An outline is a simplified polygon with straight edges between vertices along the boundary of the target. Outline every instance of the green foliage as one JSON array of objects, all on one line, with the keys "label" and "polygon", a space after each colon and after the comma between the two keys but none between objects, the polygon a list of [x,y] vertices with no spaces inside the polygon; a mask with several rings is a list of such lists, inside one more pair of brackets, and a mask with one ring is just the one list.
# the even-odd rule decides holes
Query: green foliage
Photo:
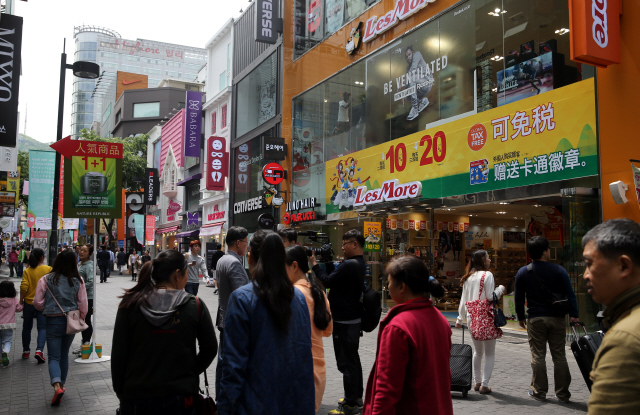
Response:
[{"label": "green foliage", "polygon": [[[29,151],[24,151],[18,150],[18,159],[17,164],[20,169],[20,189],[24,189],[24,181],[29,179]],[[21,194],[20,193],[19,197],[22,204],[26,206],[28,205],[28,196]]]},{"label": "green foliage", "polygon": [[23,151],[27,152],[30,150],[42,150],[44,151],[52,149],[48,146],[52,143],[42,143],[31,137],[27,136],[23,134],[19,134],[17,143],[17,147],[19,151]]},{"label": "green foliage", "polygon": [[147,142],[149,138],[148,134],[142,134],[135,137],[127,137],[123,139],[116,137],[101,137],[94,131],[83,129],[81,132],[81,140],[117,143],[123,143],[123,167],[122,176],[124,188],[131,191],[136,191],[141,189],[141,183],[132,181],[135,178],[140,178],[144,177],[145,170],[147,163],[146,157],[147,155]]}]

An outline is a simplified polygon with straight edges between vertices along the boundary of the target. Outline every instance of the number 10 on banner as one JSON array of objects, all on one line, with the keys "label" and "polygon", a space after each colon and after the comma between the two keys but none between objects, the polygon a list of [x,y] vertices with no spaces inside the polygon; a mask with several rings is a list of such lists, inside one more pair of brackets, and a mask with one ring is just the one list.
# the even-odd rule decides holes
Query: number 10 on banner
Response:
[{"label": "number 10 on banner", "polygon": [[[439,163],[444,161],[446,154],[446,137],[444,132],[440,131],[435,134],[433,138],[429,135],[423,136],[420,141],[419,146],[424,148],[420,161],[420,166],[432,164],[434,161]],[[407,149],[405,143],[400,143],[397,145],[391,145],[388,151],[384,156],[386,160],[390,160],[390,173],[401,172],[405,170],[407,162]],[[410,158],[410,162],[417,161],[417,152]],[[416,143],[415,150],[418,150],[418,143]]]}]

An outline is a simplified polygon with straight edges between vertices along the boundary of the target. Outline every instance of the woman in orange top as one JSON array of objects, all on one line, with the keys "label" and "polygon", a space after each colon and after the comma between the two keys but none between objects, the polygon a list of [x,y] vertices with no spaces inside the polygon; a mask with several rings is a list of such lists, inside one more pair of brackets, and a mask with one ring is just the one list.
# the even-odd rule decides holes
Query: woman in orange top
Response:
[{"label": "woman in orange top", "polygon": [[304,248],[298,245],[288,248],[286,252],[286,268],[289,279],[293,282],[295,288],[299,289],[305,296],[309,311],[311,322],[311,337],[315,387],[316,413],[320,408],[326,384],[326,367],[325,363],[323,341],[322,337],[327,337],[331,336],[333,328],[329,302],[322,285],[310,272],[306,252]]}]

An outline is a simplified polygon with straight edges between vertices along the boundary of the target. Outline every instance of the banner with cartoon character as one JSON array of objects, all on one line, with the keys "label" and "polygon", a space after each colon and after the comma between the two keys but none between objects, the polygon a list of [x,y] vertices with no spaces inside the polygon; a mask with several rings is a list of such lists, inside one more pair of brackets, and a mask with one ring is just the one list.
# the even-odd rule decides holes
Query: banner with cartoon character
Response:
[{"label": "banner with cartoon character", "polygon": [[364,233],[365,241],[364,252],[380,252],[381,248],[382,222],[364,222]]},{"label": "banner with cartoon character", "polygon": [[326,178],[327,215],[347,210],[355,206],[366,205],[415,197],[426,198],[439,198],[569,179],[598,174],[594,81],[590,79],[419,132],[325,162]]}]

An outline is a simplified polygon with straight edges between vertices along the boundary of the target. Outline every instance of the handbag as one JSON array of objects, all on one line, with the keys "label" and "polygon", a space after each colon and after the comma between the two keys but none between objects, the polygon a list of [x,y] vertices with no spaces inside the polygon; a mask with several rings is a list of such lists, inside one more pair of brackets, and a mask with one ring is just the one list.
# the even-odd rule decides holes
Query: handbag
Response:
[{"label": "handbag", "polygon": [[495,315],[494,318],[494,323],[496,327],[502,327],[506,325],[507,324],[507,320],[505,316],[504,315],[503,311],[500,307],[498,298],[494,292],[493,295],[493,307]]},{"label": "handbag", "polygon": [[537,282],[541,291],[544,292],[548,300],[548,303],[554,311],[560,313],[564,316],[570,312],[571,306],[567,297],[564,295],[552,292],[542,281],[537,274],[533,268],[532,263],[527,265],[527,270],[533,275]]},{"label": "handbag", "polygon": [[75,310],[67,312],[62,308],[50,289],[45,279],[45,284],[47,289],[52,297],[67,319],[67,323],[66,334],[75,334],[83,331],[89,327],[81,316],[80,310]]},{"label": "handbag", "polygon": [[[204,415],[217,415],[217,407],[215,402],[210,395],[207,374],[205,368],[204,375],[206,395],[201,389],[199,394],[200,406],[200,413]],[[201,315],[200,300],[196,295],[195,297],[198,313],[199,322],[200,321]]]},{"label": "handbag", "polygon": [[473,339],[479,341],[493,340],[502,337],[502,330],[494,325],[494,315],[493,302],[489,300],[481,300],[484,287],[484,281],[486,273],[485,271],[481,278],[478,300],[469,301],[465,304],[471,318],[470,319],[469,329]]}]

